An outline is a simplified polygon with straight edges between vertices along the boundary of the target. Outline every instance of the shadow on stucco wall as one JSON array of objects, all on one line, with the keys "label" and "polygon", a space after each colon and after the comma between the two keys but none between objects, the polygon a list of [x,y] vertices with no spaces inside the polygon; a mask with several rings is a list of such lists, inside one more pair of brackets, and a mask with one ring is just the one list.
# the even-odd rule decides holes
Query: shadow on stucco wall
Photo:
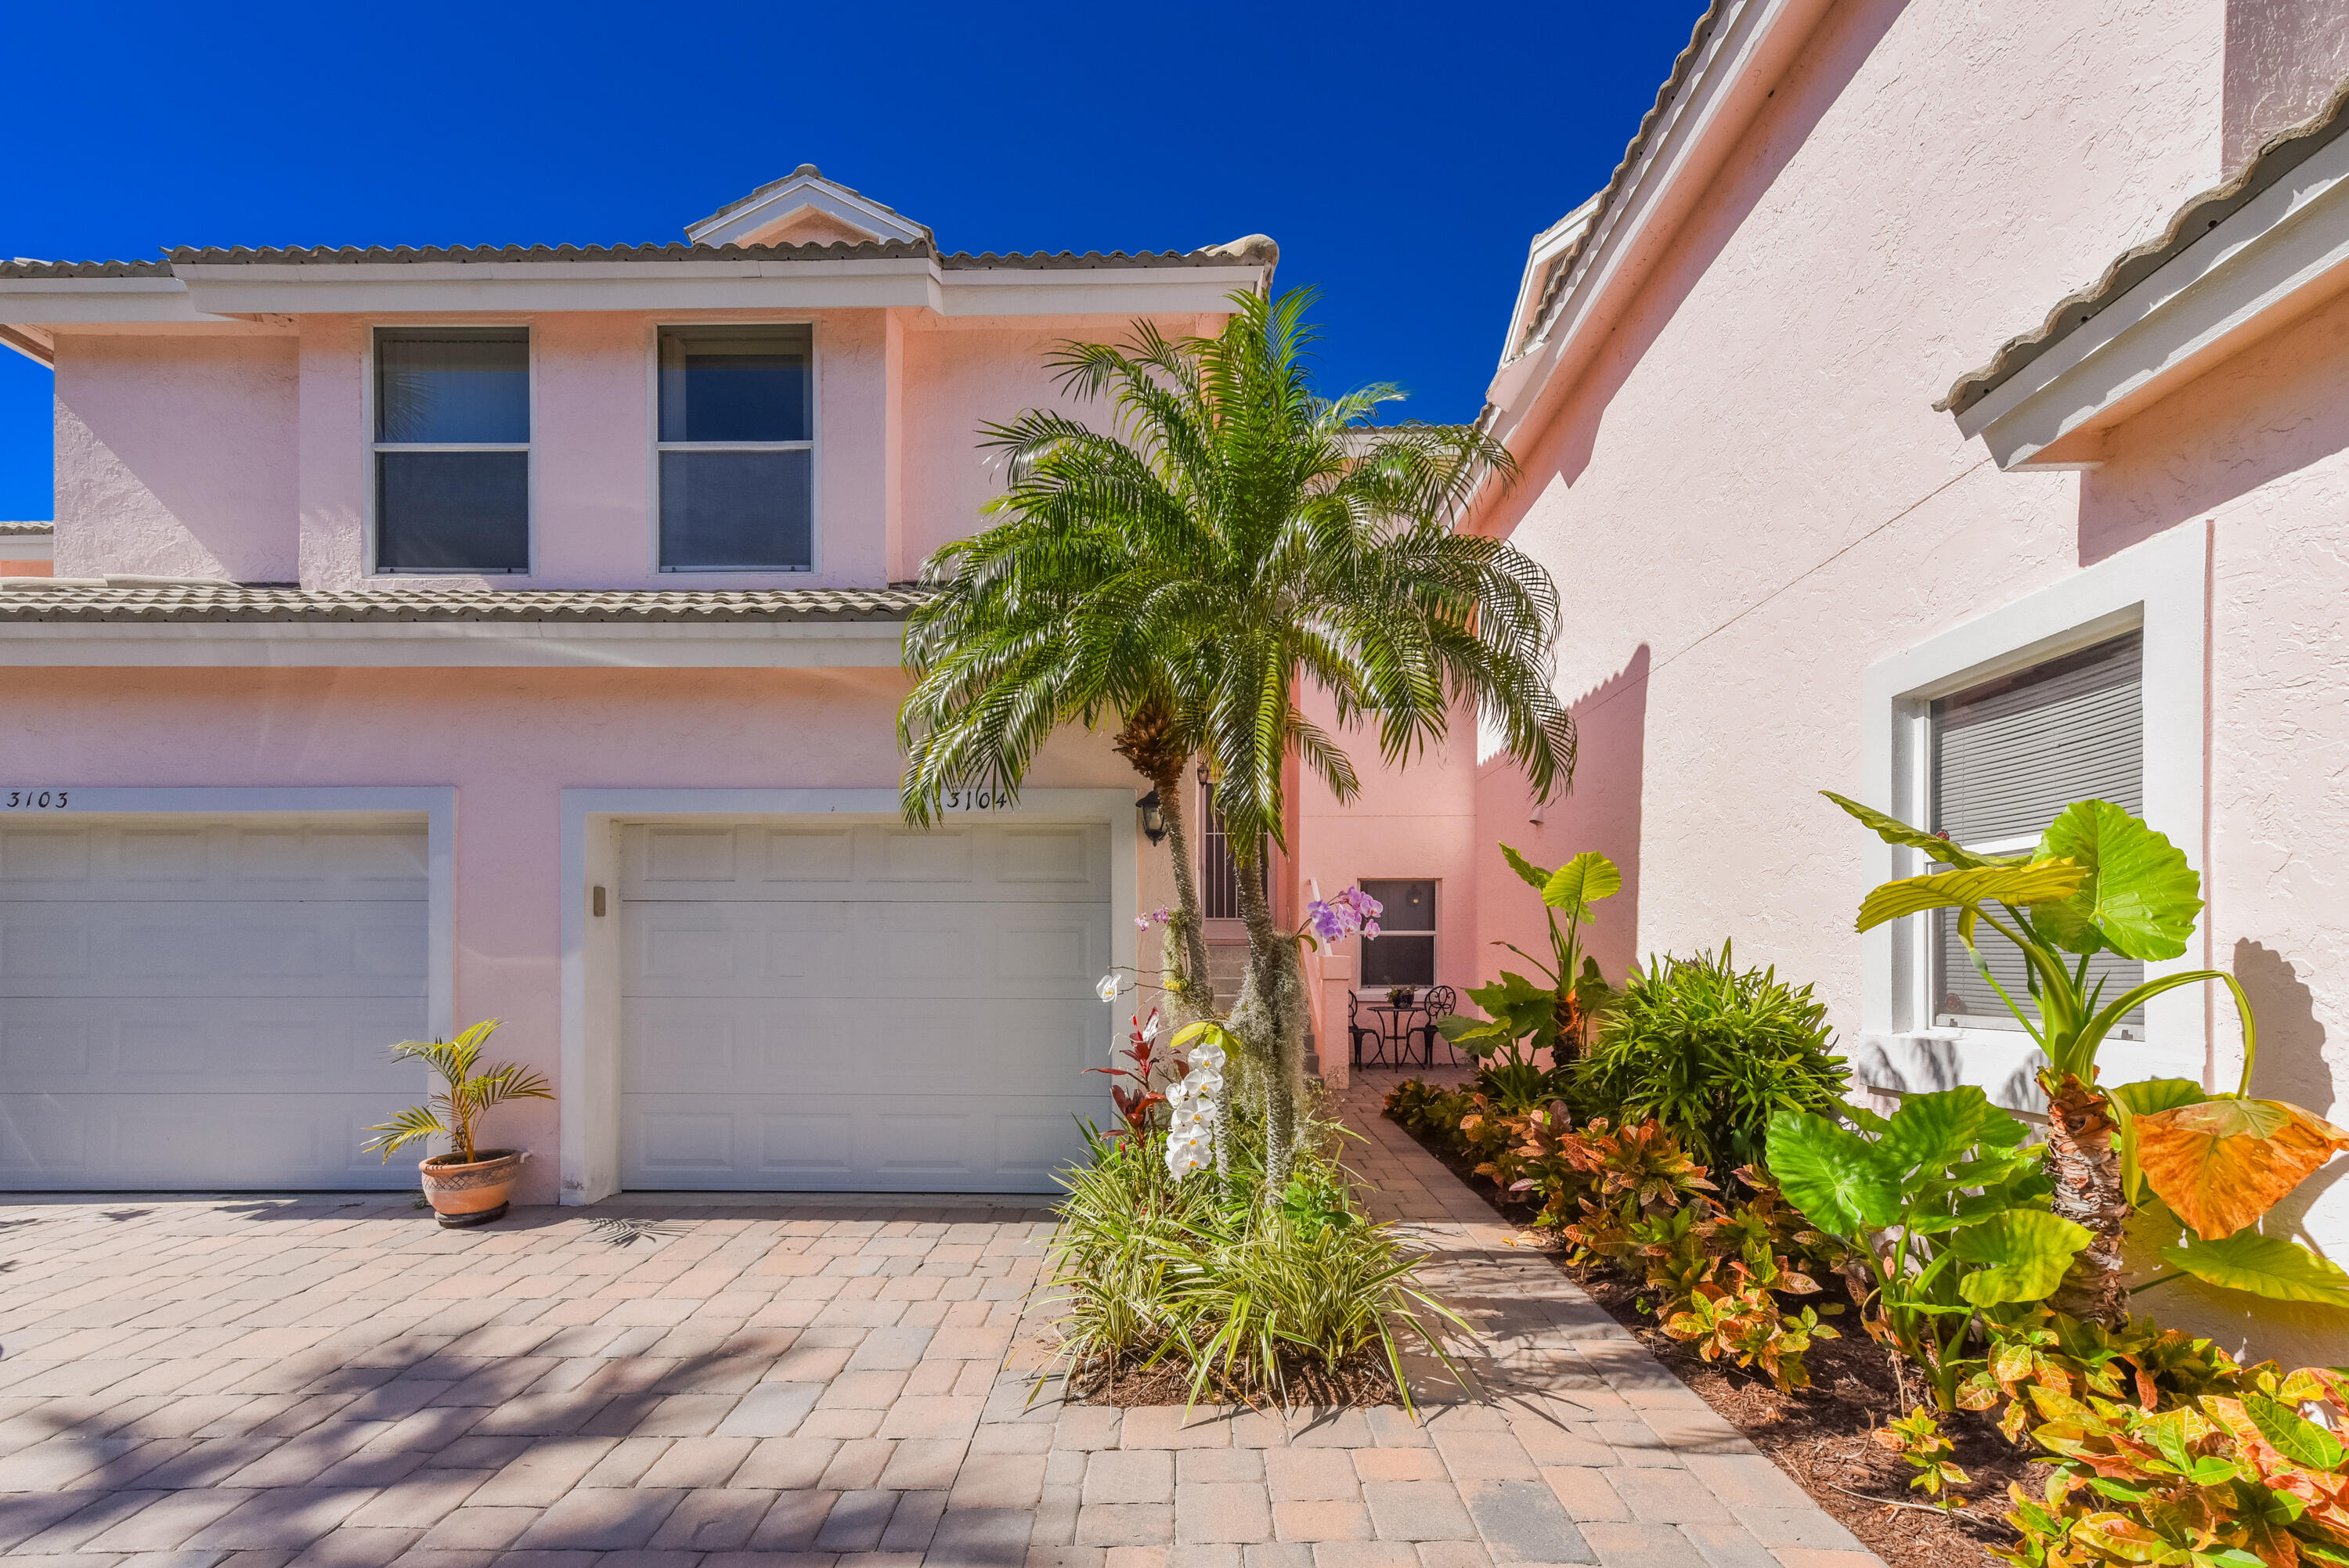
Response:
[{"label": "shadow on stucco wall", "polygon": [[[2251,1090],[2260,1098],[2282,1099],[2332,1119],[2337,1093],[2323,1051],[2328,1036],[2314,1011],[2314,997],[2290,960],[2264,944],[2241,938],[2234,944],[2232,969],[2251,1005],[2258,1033],[2258,1049]],[[2220,1029],[2228,1027],[2224,1001],[2220,1007]]]},{"label": "shadow on stucco wall", "polygon": [[[1596,850],[1615,861],[1624,876],[1622,891],[1596,907],[1584,943],[1609,979],[1619,984],[1639,952],[1640,869],[1647,687],[1651,665],[1651,647],[1642,642],[1619,670],[1566,703],[1578,727],[1578,759],[1571,791],[1532,821],[1524,775],[1505,760],[1497,760],[1479,779],[1479,888],[1495,890],[1482,901],[1479,944],[1507,940],[1539,955],[1548,952],[1546,922],[1539,900],[1503,861],[1497,846],[1507,843],[1538,865],[1556,866],[1581,851]],[[1504,966],[1524,969],[1515,957],[1487,946],[1480,962],[1480,979],[1489,979]]]}]

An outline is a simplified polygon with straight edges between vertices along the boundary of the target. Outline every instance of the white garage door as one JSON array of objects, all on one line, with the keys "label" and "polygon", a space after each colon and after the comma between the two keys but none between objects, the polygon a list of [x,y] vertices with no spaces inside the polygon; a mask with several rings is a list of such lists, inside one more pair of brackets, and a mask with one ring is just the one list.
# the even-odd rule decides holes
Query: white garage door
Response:
[{"label": "white garage door", "polygon": [[130,818],[0,824],[0,1189],[75,1191],[414,1188],[415,1167],[360,1153],[364,1129],[422,1097],[421,1071],[388,1062],[387,1045],[426,1032],[426,833],[422,824],[269,817],[217,820]]},{"label": "white garage door", "polygon": [[1081,1148],[1074,1116],[1103,1117],[1106,1081],[1083,1070],[1106,1059],[1106,1020],[1093,986],[1110,962],[1109,848],[1106,826],[1010,823],[915,831],[892,822],[769,820],[730,826],[638,825],[624,830],[622,1181],[631,1189],[1051,1191],[1051,1173]]}]

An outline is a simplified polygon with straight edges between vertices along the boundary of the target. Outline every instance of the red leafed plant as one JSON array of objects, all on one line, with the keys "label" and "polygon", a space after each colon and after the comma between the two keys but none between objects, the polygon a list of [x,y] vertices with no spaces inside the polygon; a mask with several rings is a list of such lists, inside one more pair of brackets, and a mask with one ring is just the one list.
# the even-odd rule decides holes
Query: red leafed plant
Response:
[{"label": "red leafed plant", "polygon": [[1153,1111],[1167,1103],[1165,1096],[1153,1086],[1154,1078],[1167,1083],[1182,1078],[1188,1067],[1182,1054],[1158,1047],[1159,1019],[1154,1008],[1146,1022],[1133,1015],[1128,1049],[1128,1065],[1086,1068],[1112,1078],[1111,1096],[1124,1127],[1112,1133],[1114,1138],[1140,1137],[1153,1130]]}]

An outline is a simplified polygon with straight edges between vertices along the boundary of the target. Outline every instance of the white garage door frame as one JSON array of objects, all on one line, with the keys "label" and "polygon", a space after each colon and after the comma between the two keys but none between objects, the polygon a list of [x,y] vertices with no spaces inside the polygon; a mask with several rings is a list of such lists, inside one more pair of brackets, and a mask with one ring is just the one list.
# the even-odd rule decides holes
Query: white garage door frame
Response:
[{"label": "white garage door frame", "polygon": [[[561,1203],[590,1204],[620,1191],[620,829],[636,823],[689,824],[699,820],[896,814],[900,799],[894,789],[577,789],[561,790],[562,871],[562,1070],[559,1080]],[[1111,959],[1118,972],[1131,977],[1135,965],[1136,815],[1133,790],[1116,789],[1039,789],[1023,791],[1016,807],[947,812],[948,820],[1102,822],[1110,830]],[[1123,1034],[1124,1008],[1105,1008],[1100,1042],[1103,1062]],[[591,912],[593,889],[607,889],[606,915],[599,920]]]},{"label": "white garage door frame", "polygon": [[[55,785],[38,779],[9,779],[0,789],[0,803],[16,791],[26,804],[14,810],[0,804],[0,815],[20,821],[136,818],[150,821],[178,818],[218,818],[263,813],[310,817],[421,818],[427,828],[427,1024],[436,1038],[449,1038],[453,1015],[455,787],[451,786],[138,787]],[[53,797],[63,804],[38,804]]]}]

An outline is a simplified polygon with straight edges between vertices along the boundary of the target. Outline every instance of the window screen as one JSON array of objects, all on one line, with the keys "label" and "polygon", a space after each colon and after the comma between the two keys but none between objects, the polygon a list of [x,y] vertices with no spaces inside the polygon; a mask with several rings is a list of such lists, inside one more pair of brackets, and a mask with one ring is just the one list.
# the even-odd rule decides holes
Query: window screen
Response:
[{"label": "window screen", "polygon": [[377,570],[518,573],[529,570],[529,342],[526,328],[384,328],[376,334]]},{"label": "window screen", "polygon": [[[2143,808],[2142,634],[2133,633],[1933,702],[1930,714],[1930,826],[1963,846],[1999,852],[2021,852],[2032,847],[2064,806],[2085,799],[2103,799],[2140,815]],[[1975,969],[1959,938],[1953,911],[1935,913],[1934,1022],[1944,1026],[2021,1028],[1997,995]],[[1975,944],[2001,985],[2026,1009],[2027,970],[2023,955],[2011,943],[1982,926]],[[2102,977],[2106,999],[2143,980],[2143,964],[2102,953],[2089,964],[2090,985]],[[2125,1019],[2119,1038],[2142,1038],[2142,1009]]]},{"label": "window screen", "polygon": [[1361,949],[1361,985],[1364,989],[1399,985],[1431,985],[1434,984],[1435,907],[1436,884],[1433,881],[1364,880],[1361,887],[1383,906],[1380,920],[1382,934],[1375,939],[1364,938]]},{"label": "window screen", "polygon": [[659,443],[661,564],[664,570],[805,570],[813,556],[812,329],[802,325],[662,328],[659,336]]}]

